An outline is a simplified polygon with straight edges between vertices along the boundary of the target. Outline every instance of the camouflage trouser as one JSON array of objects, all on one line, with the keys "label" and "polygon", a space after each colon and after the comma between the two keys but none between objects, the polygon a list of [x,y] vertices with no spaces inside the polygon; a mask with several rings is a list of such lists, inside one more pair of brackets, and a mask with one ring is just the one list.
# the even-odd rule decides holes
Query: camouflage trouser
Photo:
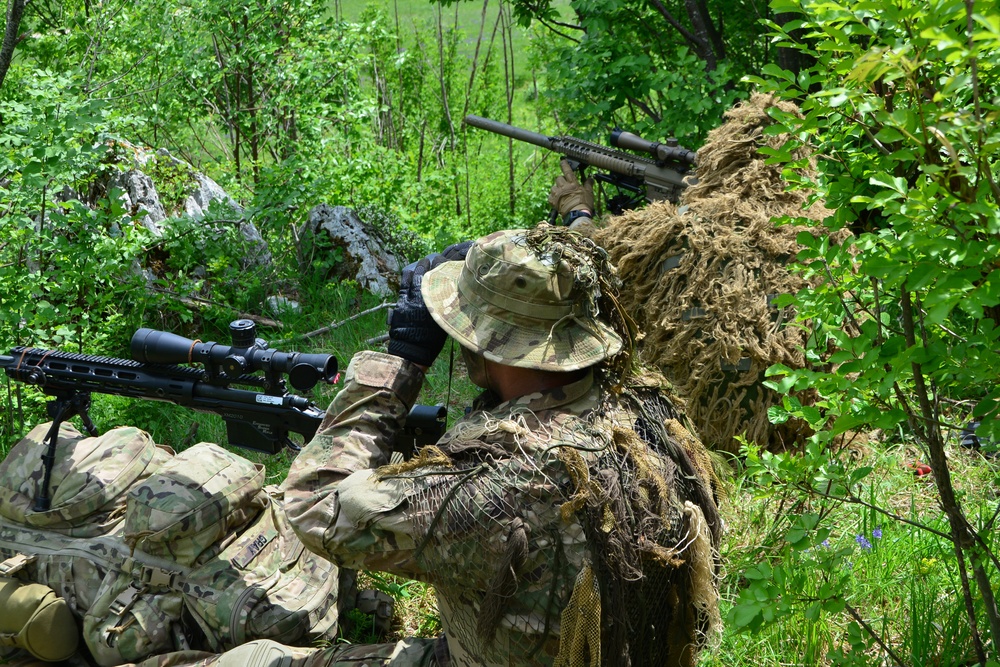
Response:
[{"label": "camouflage trouser", "polygon": [[446,667],[448,659],[438,659],[444,642],[437,639],[408,638],[395,643],[364,645],[342,645],[326,649],[291,647],[269,640],[253,641],[221,654],[212,654],[196,651],[183,651],[152,657],[140,663],[137,667]]}]

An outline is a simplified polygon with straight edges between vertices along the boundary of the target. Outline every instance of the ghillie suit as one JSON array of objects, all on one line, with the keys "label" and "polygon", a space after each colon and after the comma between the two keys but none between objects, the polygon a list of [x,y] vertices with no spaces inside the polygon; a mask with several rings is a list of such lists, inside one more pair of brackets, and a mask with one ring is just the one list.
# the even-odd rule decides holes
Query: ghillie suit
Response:
[{"label": "ghillie suit", "polygon": [[[646,335],[641,344],[641,359],[662,371],[685,403],[685,411],[704,443],[713,449],[736,452],[738,435],[773,450],[785,449],[806,433],[806,425],[793,419],[778,428],[769,423],[767,410],[781,398],[762,384],[765,370],[775,363],[801,369],[808,330],[794,323],[792,309],[776,307],[771,301],[779,294],[795,293],[807,285],[804,279],[786,269],[800,249],[795,237],[807,228],[773,223],[774,218],[786,216],[820,220],[832,213],[817,202],[807,208],[808,192],[786,190],[779,164],[768,164],[761,148],[779,149],[789,136],[763,133],[774,122],[766,112],[773,106],[786,113],[798,113],[795,105],[758,94],[727,112],[723,125],[712,131],[699,153],[698,182],[683,193],[679,207],[662,201],[611,219],[594,237],[608,251],[625,285],[621,301]],[[806,177],[815,175],[815,161],[808,150],[800,147],[792,156],[806,165],[797,170]]]},{"label": "ghillie suit", "polygon": [[309,548],[347,566],[382,570],[434,584],[445,634],[442,641],[407,639],[394,646],[334,648],[301,664],[338,666],[363,653],[374,665],[694,666],[697,650],[716,634],[720,625],[716,573],[720,525],[713,490],[714,477],[704,447],[684,428],[654,378],[638,375],[630,361],[633,335],[629,318],[618,302],[613,270],[601,248],[567,229],[546,227],[500,233],[476,241],[464,262],[450,262],[425,275],[423,298],[436,321],[465,348],[510,366],[575,373],[558,386],[502,402],[489,391],[439,442],[406,462],[389,464],[393,436],[421,388],[424,374],[403,358],[370,351],[356,355],[315,439],[298,456],[285,483],[288,516]]}]

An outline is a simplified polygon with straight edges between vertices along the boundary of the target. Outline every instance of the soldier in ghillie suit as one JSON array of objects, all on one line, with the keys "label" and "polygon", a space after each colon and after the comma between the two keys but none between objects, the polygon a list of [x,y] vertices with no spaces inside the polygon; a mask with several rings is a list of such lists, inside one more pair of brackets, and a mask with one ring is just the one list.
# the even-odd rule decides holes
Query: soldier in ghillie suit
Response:
[{"label": "soldier in ghillie suit", "polygon": [[[499,232],[424,259],[405,270],[399,303],[391,315],[388,353],[359,352],[350,363],[345,386],[331,404],[315,438],[298,454],[285,483],[287,514],[306,546],[345,567],[383,571],[428,582],[436,588],[444,636],[437,639],[406,639],[394,644],[292,650],[270,642],[254,642],[223,655],[216,664],[352,665],[689,666],[718,629],[717,554],[720,526],[706,452],[682,425],[654,378],[639,374],[631,363],[635,333],[629,316],[618,306],[616,277],[603,249],[567,228],[540,226],[532,230]],[[449,334],[460,344],[472,380],[485,389],[471,410],[434,446],[424,448],[408,462],[390,464],[393,441]]]}]

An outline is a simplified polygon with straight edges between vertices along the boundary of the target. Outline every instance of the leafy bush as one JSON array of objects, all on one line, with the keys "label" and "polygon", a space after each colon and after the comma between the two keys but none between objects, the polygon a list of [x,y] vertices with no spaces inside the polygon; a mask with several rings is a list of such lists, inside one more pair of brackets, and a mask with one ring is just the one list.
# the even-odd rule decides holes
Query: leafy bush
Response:
[{"label": "leafy bush", "polygon": [[133,262],[148,238],[143,229],[134,226],[116,191],[102,192],[100,183],[110,167],[105,161],[111,113],[103,103],[84,97],[72,75],[55,75],[42,71],[25,83],[21,98],[0,103],[5,122],[0,129],[0,208],[6,212],[0,219],[3,259],[0,263],[0,291],[5,295],[0,313],[0,341],[11,343],[29,342],[35,345],[72,345],[80,351],[98,349],[127,325],[130,288],[142,280]]},{"label": "leafy bush", "polygon": [[[944,450],[948,431],[957,432],[971,417],[981,421],[980,437],[1000,435],[1000,326],[1000,214],[1000,192],[994,176],[1000,132],[994,122],[1000,53],[1000,22],[959,0],[915,4],[893,0],[875,0],[844,6],[823,2],[775,0],[772,10],[796,15],[791,24],[770,24],[780,44],[814,57],[817,66],[796,76],[771,64],[754,83],[801,103],[802,117],[776,112],[776,130],[813,144],[823,158],[819,182],[808,183],[835,213],[823,223],[831,229],[851,228],[855,237],[841,246],[807,233],[801,235],[800,271],[824,279],[821,286],[784,299],[814,331],[807,355],[815,365],[802,371],[773,367],[771,386],[783,392],[812,388],[820,399],[805,407],[789,395],[771,417],[779,421],[791,415],[807,420],[817,432],[801,456],[774,456],[747,450],[749,469],[764,489],[787,488],[797,509],[779,541],[782,565],[748,570],[749,584],[729,619],[748,629],[779,613],[803,613],[807,621],[846,610],[852,619],[847,642],[867,652],[876,647],[899,665],[903,659],[891,645],[894,641],[923,657],[912,664],[965,659],[968,651],[981,663],[995,659],[1000,623],[993,594],[998,572],[988,536],[993,521],[971,522],[975,506],[963,509]],[[855,593],[845,586],[843,567],[851,546],[828,551],[808,564],[800,555],[820,545],[831,533],[830,503],[867,507],[872,514],[866,530],[897,514],[876,492],[875,467],[853,464],[839,446],[855,430],[872,430],[904,437],[933,469],[936,495],[943,514],[914,524],[943,540],[932,558],[954,554],[946,577],[923,581],[910,592],[912,609],[934,589],[963,602],[942,612],[951,620],[961,615],[962,646],[915,646],[912,639],[891,636],[865,622],[877,611],[852,607]],[[789,567],[803,567],[818,577],[822,587],[813,591],[790,577]],[[857,664],[864,656],[829,645],[831,659]],[[791,166],[788,145],[771,158]],[[914,633],[927,624],[926,616],[909,619]],[[808,603],[796,610],[794,599]]]}]

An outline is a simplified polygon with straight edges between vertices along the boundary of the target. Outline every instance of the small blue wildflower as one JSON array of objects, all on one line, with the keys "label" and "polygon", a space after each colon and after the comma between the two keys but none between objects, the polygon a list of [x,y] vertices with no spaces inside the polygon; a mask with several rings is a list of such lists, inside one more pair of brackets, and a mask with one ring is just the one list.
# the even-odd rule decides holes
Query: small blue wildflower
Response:
[{"label": "small blue wildflower", "polygon": [[876,527],[872,532],[872,537],[877,540],[882,538],[883,535],[881,527]]},{"label": "small blue wildflower", "polygon": [[870,541],[862,535],[857,535],[855,540],[862,550],[869,550],[873,547]]},{"label": "small blue wildflower", "polygon": [[830,548],[830,544],[828,539],[826,539],[821,542],[821,546],[822,546],[825,548]]}]

